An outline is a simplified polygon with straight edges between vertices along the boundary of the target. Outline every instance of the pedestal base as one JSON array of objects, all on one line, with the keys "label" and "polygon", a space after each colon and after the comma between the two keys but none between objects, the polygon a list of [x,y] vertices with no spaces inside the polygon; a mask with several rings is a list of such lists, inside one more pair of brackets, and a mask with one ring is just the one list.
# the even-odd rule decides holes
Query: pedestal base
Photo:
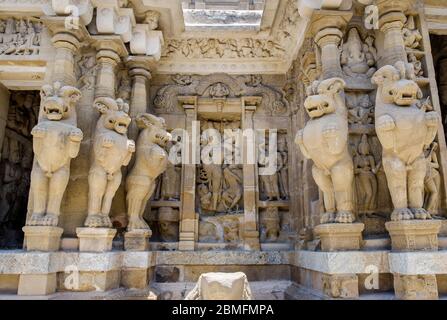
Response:
[{"label": "pedestal base", "polygon": [[360,250],[362,243],[362,232],[364,228],[364,223],[332,223],[330,224],[321,224],[315,227],[314,232],[320,237],[321,241],[321,251],[333,251],[356,250]]},{"label": "pedestal base", "polygon": [[56,273],[50,273],[48,274],[24,274],[20,275],[19,283],[18,288],[18,295],[32,295],[30,296],[39,295],[47,295],[52,294],[56,292]]},{"label": "pedestal base", "polygon": [[26,250],[29,251],[46,251],[44,252],[58,251],[60,247],[61,237],[63,232],[63,228],[56,227],[50,226],[26,226],[21,229],[24,231],[25,235]]},{"label": "pedestal base", "polygon": [[116,233],[116,229],[108,228],[93,228],[83,227],[81,228],[77,228],[76,232],[79,239],[79,251],[84,252],[102,252],[111,251],[112,247],[112,242],[114,237]]},{"label": "pedestal base", "polygon": [[437,284],[436,275],[406,275],[394,274],[394,284],[395,294],[397,299],[408,300],[431,300],[438,299],[438,289]]},{"label": "pedestal base", "polygon": [[438,250],[438,236],[441,226],[441,221],[437,220],[406,220],[404,221],[391,221],[386,223],[385,225],[390,235],[392,243],[392,251],[406,251],[429,250]]},{"label": "pedestal base", "polygon": [[148,251],[149,247],[149,239],[152,235],[152,231],[147,229],[141,229],[139,230],[135,230],[128,232],[125,233],[124,240],[124,247],[126,251]]}]

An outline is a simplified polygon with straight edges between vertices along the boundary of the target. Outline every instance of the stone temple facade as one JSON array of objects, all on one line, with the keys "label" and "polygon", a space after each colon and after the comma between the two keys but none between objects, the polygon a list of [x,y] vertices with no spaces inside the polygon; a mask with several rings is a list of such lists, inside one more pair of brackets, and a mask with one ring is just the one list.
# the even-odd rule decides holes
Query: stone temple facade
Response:
[{"label": "stone temple facade", "polygon": [[445,131],[447,108],[447,1],[441,0],[68,0],[2,0],[0,10],[0,299],[42,295],[51,298],[129,298],[184,299],[205,272],[244,272],[254,299],[365,299],[437,299],[447,295],[447,151]]}]

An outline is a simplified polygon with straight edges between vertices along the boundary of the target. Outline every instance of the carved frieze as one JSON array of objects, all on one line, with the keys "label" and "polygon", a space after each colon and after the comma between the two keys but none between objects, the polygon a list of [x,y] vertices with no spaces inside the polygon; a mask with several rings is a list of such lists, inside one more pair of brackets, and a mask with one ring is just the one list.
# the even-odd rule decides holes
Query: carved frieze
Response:
[{"label": "carved frieze", "polygon": [[41,43],[42,23],[35,19],[25,19],[7,18],[5,19],[0,19],[0,55],[38,55],[39,53]]}]

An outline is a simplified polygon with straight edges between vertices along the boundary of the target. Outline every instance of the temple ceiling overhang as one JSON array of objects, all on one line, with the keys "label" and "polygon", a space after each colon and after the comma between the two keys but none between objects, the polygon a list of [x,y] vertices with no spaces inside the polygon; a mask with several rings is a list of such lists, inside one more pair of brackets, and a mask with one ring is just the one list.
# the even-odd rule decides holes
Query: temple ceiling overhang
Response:
[{"label": "temple ceiling overhang", "polygon": [[[87,46],[96,47],[91,42],[100,37],[117,36],[122,40],[123,58],[129,55],[151,56],[153,62],[151,69],[161,74],[203,74],[218,73],[241,74],[284,74],[289,70],[303,44],[315,12],[324,9],[350,11],[355,0],[153,0],[1,0],[0,5],[0,19],[5,22],[8,17],[33,19],[45,16],[60,18],[67,17],[66,8],[72,6],[77,8],[79,17],[87,33]],[[429,29],[435,33],[447,32],[447,13],[435,0],[426,2],[425,7]],[[46,57],[51,57],[46,50],[39,50],[37,55],[28,56],[0,55],[0,64],[16,65],[23,60],[30,64],[36,60],[40,68]],[[30,81],[40,82],[45,74],[39,69]],[[47,41],[48,46],[51,50],[51,41]],[[51,29],[44,21],[45,26]]]}]

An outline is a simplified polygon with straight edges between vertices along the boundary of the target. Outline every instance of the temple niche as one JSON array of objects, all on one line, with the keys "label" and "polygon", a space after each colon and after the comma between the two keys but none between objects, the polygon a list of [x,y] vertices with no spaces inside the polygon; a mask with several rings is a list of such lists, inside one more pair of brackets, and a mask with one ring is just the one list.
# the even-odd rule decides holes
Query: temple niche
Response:
[{"label": "temple niche", "polygon": [[[197,209],[199,213],[199,241],[210,242],[236,243],[241,240],[240,231],[244,208],[242,166],[235,161],[240,158],[240,120],[229,121],[225,120],[215,121],[205,119],[200,121],[201,140],[200,140],[201,164],[198,168],[197,183]],[[218,84],[210,88],[210,94],[221,96],[230,94],[228,90],[223,84]]]},{"label": "temple niche", "polygon": [[23,233],[21,230],[25,222],[26,218],[28,198],[28,193],[30,185],[30,177],[33,160],[31,130],[37,123],[40,98],[38,91],[18,91],[11,94],[6,124],[5,135],[1,152],[0,174],[1,178],[0,192],[0,248],[17,248],[21,247],[23,239]]}]

